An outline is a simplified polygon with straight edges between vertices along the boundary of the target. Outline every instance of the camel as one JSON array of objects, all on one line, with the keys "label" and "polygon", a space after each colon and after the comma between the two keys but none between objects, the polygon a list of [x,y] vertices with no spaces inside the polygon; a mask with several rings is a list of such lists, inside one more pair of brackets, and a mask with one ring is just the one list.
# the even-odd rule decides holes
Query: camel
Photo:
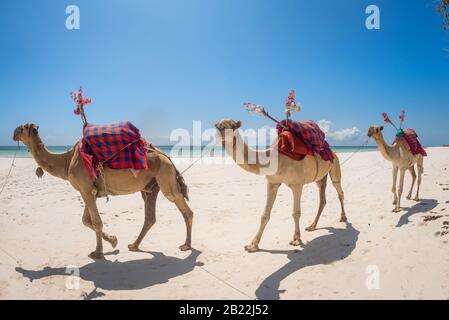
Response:
[{"label": "camel", "polygon": [[[412,183],[407,199],[411,199],[413,190],[417,176],[414,166],[417,165],[418,178],[416,195],[413,201],[419,201],[419,193],[421,182],[421,178],[424,170],[423,165],[423,158],[422,154],[414,155],[406,147],[401,139],[396,142],[392,145],[388,145],[384,140],[382,132],[384,128],[383,126],[371,126],[368,130],[368,137],[373,138],[377,145],[383,157],[387,160],[393,162],[393,183],[392,190],[394,197],[393,205],[395,206],[392,212],[400,212],[401,210],[400,203],[404,185],[404,179],[405,173],[408,169],[412,177]],[[397,180],[398,170],[400,174],[399,186],[397,189]]]},{"label": "camel", "polygon": [[[336,154],[333,162],[322,160],[319,155],[313,156],[306,155],[304,159],[300,161],[296,161],[282,154],[276,152],[272,149],[261,151],[256,151],[252,149],[245,143],[238,130],[242,125],[241,121],[235,121],[231,119],[223,119],[215,124],[225,150],[242,169],[250,173],[265,176],[267,181],[267,198],[259,229],[256,235],[250,245],[245,246],[245,250],[249,252],[255,252],[259,250],[259,244],[265,228],[270,218],[272,208],[276,198],[279,187],[283,184],[287,185],[293,192],[293,209],[294,231],[293,239],[289,244],[293,246],[302,246],[299,221],[301,213],[301,196],[304,184],[316,182],[319,190],[319,205],[318,212],[314,221],[306,230],[311,231],[315,231],[322,212],[326,204],[326,197],[325,192],[327,184],[327,176],[330,175],[333,185],[337,191],[341,207],[340,223],[347,221],[344,205],[344,193],[341,186],[341,172],[339,160]],[[276,154],[278,163],[276,168],[272,173],[264,170],[268,165],[261,164],[260,160],[269,157],[273,154]],[[248,159],[255,159],[254,163],[249,163]],[[243,161],[238,161],[243,154]]]},{"label": "camel", "polygon": [[82,160],[79,150],[79,142],[67,152],[62,154],[54,154],[49,152],[39,136],[38,126],[31,124],[25,124],[16,128],[13,137],[14,141],[22,141],[28,148],[39,167],[54,176],[68,181],[80,193],[85,205],[82,222],[85,226],[93,230],[96,235],[96,249],[88,255],[93,259],[104,259],[102,240],[109,242],[114,249],[117,245],[117,237],[110,235],[103,231],[103,224],[96,203],[97,198],[109,195],[126,195],[140,192],[145,202],[145,220],[141,231],[134,243],[128,245],[129,251],[139,251],[139,246],[150,229],[156,222],[155,208],[158,194],[160,190],[168,200],[176,204],[183,216],[186,226],[186,239],[184,244],[179,247],[182,252],[191,249],[191,238],[193,218],[193,213],[187,204],[188,196],[188,191],[183,179],[168,156],[157,150],[149,149],[147,156],[149,170],[141,170],[136,177],[129,169],[123,170],[115,170],[104,167],[104,180],[100,178],[94,181],[90,178]]}]

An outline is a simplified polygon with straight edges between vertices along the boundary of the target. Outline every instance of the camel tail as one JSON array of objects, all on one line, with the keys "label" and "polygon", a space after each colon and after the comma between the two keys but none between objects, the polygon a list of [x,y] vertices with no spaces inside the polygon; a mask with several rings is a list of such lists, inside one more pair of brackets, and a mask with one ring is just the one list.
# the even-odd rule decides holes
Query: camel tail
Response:
[{"label": "camel tail", "polygon": [[331,169],[329,173],[331,180],[333,184],[337,183],[337,184],[341,183],[341,167],[340,162],[338,157],[334,152],[334,158],[333,163]]},{"label": "camel tail", "polygon": [[188,197],[189,190],[182,175],[178,170],[170,157],[163,152],[157,148],[154,148],[158,153],[163,155],[164,156],[168,159],[175,170],[176,172],[176,179],[180,190],[184,198],[188,201],[189,201],[189,195]]},{"label": "camel tail", "polygon": [[186,200],[189,201],[189,195],[188,197],[189,190],[181,173],[176,169],[176,176],[177,182],[180,188],[181,192]]},{"label": "camel tail", "polygon": [[424,157],[422,156],[420,157],[419,158],[417,164],[418,169],[420,174],[423,174],[424,172]]}]

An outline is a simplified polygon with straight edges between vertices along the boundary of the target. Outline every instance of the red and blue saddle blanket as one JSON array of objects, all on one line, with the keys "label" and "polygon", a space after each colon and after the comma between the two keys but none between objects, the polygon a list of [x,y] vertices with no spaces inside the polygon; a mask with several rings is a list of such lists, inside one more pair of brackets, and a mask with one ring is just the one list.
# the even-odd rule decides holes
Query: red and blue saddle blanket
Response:
[{"label": "red and blue saddle blanket", "polygon": [[[312,156],[316,154],[320,155],[323,160],[328,161],[333,161],[334,155],[329,145],[325,139],[325,134],[320,128],[316,122],[312,121],[305,121],[299,122],[290,120],[286,121],[285,120],[280,123],[288,127],[288,131],[290,131],[293,135],[301,140],[304,144],[306,146],[307,154]],[[282,133],[285,129],[280,125],[278,125],[277,130],[278,134]]]},{"label": "red and blue saddle blanket", "polygon": [[395,138],[395,143],[397,140],[401,140],[405,142],[404,144],[409,151],[414,155],[420,154],[423,156],[427,156],[427,154],[425,150],[419,142],[417,133],[412,129],[408,128],[410,129],[406,129],[402,132],[404,133],[402,138]]},{"label": "red and blue saddle blanket", "polygon": [[123,122],[121,123],[106,125],[94,125],[88,124],[84,129],[83,137],[80,143],[80,151],[87,170],[91,178],[95,179],[97,176],[96,172],[99,164],[114,169],[147,170],[148,166],[146,154],[147,151],[146,142],[141,136],[140,131],[131,122]]}]

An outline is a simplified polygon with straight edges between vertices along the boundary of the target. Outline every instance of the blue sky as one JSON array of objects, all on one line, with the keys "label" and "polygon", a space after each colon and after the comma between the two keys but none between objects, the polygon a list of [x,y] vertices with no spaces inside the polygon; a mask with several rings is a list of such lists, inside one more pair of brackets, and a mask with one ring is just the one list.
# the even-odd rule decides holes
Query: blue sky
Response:
[{"label": "blue sky", "polygon": [[[199,0],[179,1],[167,0],[99,1],[10,0],[0,2],[0,145],[10,145],[13,130],[17,125],[27,122],[39,123],[44,141],[50,145],[72,144],[81,134],[81,120],[72,113],[74,107],[68,93],[82,85],[93,103],[86,108],[91,123],[109,123],[128,120],[140,127],[147,138],[158,144],[166,144],[172,130],[178,128],[192,129],[192,120],[202,120],[203,129],[210,128],[219,118],[228,117],[242,120],[245,128],[256,128],[271,124],[267,119],[248,114],[242,107],[243,102],[250,101],[265,105],[274,116],[282,118],[285,99],[290,88],[295,88],[303,109],[294,119],[329,120],[331,133],[356,127],[364,137],[370,124],[381,124],[380,112],[387,111],[394,119],[404,107],[407,111],[406,125],[415,128],[426,146],[449,143],[449,135],[446,131],[449,108],[449,34],[441,28],[442,18],[433,10],[433,0],[323,0],[311,1],[289,0]],[[82,29],[68,31],[65,26],[65,8],[72,3],[80,7]],[[381,30],[365,29],[365,8],[370,4],[378,5],[381,11]],[[339,141],[332,144],[360,144],[360,137],[354,141]],[[387,133],[391,137],[394,130],[388,128]]]}]

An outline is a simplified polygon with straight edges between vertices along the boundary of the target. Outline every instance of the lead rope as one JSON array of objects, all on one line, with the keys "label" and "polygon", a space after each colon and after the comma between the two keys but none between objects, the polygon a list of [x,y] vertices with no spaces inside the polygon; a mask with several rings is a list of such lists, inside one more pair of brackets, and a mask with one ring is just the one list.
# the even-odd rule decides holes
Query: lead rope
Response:
[{"label": "lead rope", "polygon": [[[17,142],[17,145],[16,150],[13,157],[13,161],[12,162],[8,173],[3,184],[2,188],[0,192],[0,196],[2,194],[4,190],[8,180],[11,175],[12,171],[15,166],[15,162],[17,155],[18,151],[20,148],[19,142]],[[6,255],[20,266],[21,264],[18,259],[17,259],[7,251],[0,247],[0,250]]]},{"label": "lead rope", "polygon": [[[243,291],[237,288],[225,280],[219,277],[219,276],[208,270],[203,266],[199,266],[199,268],[217,280],[221,282],[230,288],[252,300],[257,300],[257,299],[249,295]],[[179,174],[181,175],[188,171],[190,169],[201,160],[203,159],[204,151],[203,151],[198,159],[197,159]],[[168,158],[174,167],[175,166],[170,156],[169,156],[158,149],[154,148],[153,150],[157,153],[162,155]],[[153,185],[149,192],[150,193],[152,192],[155,185],[158,185],[156,184],[154,185]]]},{"label": "lead rope", "polygon": [[5,181],[0,192],[0,196],[2,194],[4,190],[8,180],[11,174],[13,169],[15,166],[15,162],[18,151],[20,147],[19,144],[19,142],[17,142],[17,146],[13,157],[13,161],[12,162],[8,173],[5,179]]},{"label": "lead rope", "polygon": [[369,141],[370,138],[368,137],[364,144],[361,146],[355,151],[343,162],[342,162],[340,166],[342,167],[343,165],[349,161],[352,157],[358,153],[364,148],[368,145]]}]

